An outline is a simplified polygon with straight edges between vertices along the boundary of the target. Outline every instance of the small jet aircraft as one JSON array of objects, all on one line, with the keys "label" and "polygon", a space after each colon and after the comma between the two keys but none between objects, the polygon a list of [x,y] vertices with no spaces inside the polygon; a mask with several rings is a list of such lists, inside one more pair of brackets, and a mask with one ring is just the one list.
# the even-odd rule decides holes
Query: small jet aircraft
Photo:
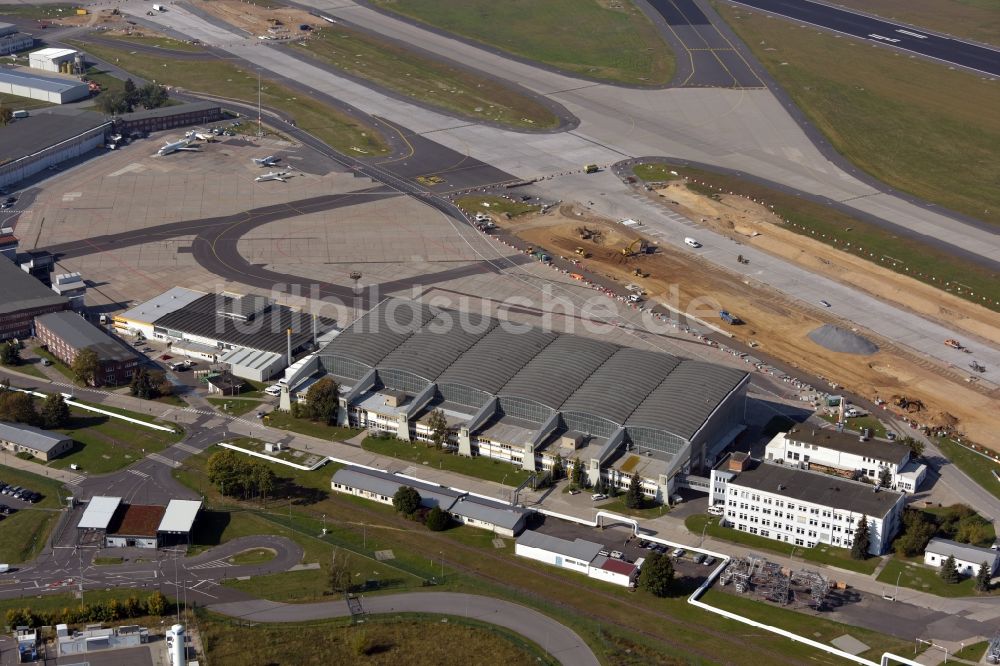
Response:
[{"label": "small jet aircraft", "polygon": [[199,148],[195,146],[190,146],[191,140],[192,139],[187,138],[174,142],[168,142],[157,151],[157,156],[163,156],[180,151],[185,151],[198,152]]},{"label": "small jet aircraft", "polygon": [[217,136],[209,132],[190,130],[184,136],[190,139],[192,138],[204,141],[208,144],[217,140]]},{"label": "small jet aircraft", "polygon": [[287,182],[286,177],[289,176],[289,172],[285,171],[281,171],[275,172],[273,171],[255,178],[255,182],[275,181]]},{"label": "small jet aircraft", "polygon": [[277,156],[271,155],[261,158],[253,158],[253,162],[260,167],[273,167],[281,159]]}]

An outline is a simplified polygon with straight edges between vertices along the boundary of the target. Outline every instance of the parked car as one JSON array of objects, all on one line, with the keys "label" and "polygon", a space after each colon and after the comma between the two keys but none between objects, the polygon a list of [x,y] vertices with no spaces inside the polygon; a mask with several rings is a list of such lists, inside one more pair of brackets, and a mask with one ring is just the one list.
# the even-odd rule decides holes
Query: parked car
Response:
[{"label": "parked car", "polygon": [[698,553],[694,558],[695,563],[700,564],[701,564],[705,561],[706,557],[706,555],[702,553]]},{"label": "parked car", "polygon": [[598,493],[592,495],[592,501],[599,501],[607,499],[607,495]]},{"label": "parked car", "polygon": [[672,557],[677,558],[681,558],[686,554],[686,550],[682,548],[676,548],[672,553]]},{"label": "parked car", "polygon": [[707,513],[711,515],[720,516],[725,514],[725,510],[723,505],[713,505],[708,507]]},{"label": "parked car", "polygon": [[717,559],[713,556],[709,556],[704,559],[705,560],[701,563],[706,566],[711,566],[715,564],[716,560]]},{"label": "parked car", "polygon": [[280,386],[276,384],[269,386],[263,391],[268,395],[275,396],[279,396],[281,391]]}]

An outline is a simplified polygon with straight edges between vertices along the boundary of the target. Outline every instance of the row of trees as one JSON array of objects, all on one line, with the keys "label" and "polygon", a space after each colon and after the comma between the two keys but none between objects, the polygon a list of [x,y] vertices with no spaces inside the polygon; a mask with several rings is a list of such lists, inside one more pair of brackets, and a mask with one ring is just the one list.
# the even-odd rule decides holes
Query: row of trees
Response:
[{"label": "row of trees", "polygon": [[266,502],[266,496],[274,490],[276,478],[275,474],[265,462],[242,456],[231,450],[225,449],[212,455],[207,462],[208,479],[223,495],[238,496],[245,500],[260,498],[262,502]]},{"label": "row of trees", "polygon": [[450,515],[437,505],[428,510],[423,509],[421,505],[422,499],[419,493],[415,488],[408,486],[401,486],[394,495],[392,502],[395,510],[410,518],[418,520],[432,531],[443,531],[451,525],[452,520]]},{"label": "row of trees", "polygon": [[0,421],[14,422],[51,429],[60,428],[67,426],[71,418],[70,410],[62,395],[57,393],[48,395],[42,403],[40,410],[36,405],[36,401],[31,395],[17,391],[5,390],[0,390]]},{"label": "row of trees", "polygon": [[110,115],[118,115],[131,112],[138,107],[149,109],[161,107],[168,101],[169,95],[165,87],[152,83],[148,83],[138,88],[130,78],[125,81],[123,91],[115,93],[104,92],[98,96],[96,103],[99,110]]},{"label": "row of trees", "polygon": [[53,626],[60,623],[73,624],[92,622],[112,622],[132,618],[151,616],[157,617],[172,612],[172,606],[161,592],[157,591],[141,599],[133,595],[121,601],[115,599],[93,604],[83,604],[74,608],[67,607],[50,611],[37,611],[29,607],[8,609],[5,618],[8,626]]}]

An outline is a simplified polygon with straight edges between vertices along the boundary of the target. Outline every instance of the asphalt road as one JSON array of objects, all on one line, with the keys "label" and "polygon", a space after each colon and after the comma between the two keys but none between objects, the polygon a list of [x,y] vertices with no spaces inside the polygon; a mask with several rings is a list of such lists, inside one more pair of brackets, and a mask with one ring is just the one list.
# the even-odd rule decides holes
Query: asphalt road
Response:
[{"label": "asphalt road", "polygon": [[910,52],[994,76],[1000,76],[1000,51],[983,46],[939,35],[910,25],[888,21],[824,4],[802,0],[730,0],[735,3],[776,14],[792,19]]},{"label": "asphalt road", "polygon": [[[416,592],[400,595],[382,595],[361,599],[364,613],[434,613],[468,618],[501,626],[532,640],[562,664],[569,666],[598,666],[600,662],[577,633],[547,616],[524,606],[489,597],[468,594],[439,592]],[[327,602],[311,604],[288,604],[259,600],[213,604],[209,606],[212,611],[239,618],[259,622],[302,622],[327,618],[348,616],[350,612],[345,601]]]}]

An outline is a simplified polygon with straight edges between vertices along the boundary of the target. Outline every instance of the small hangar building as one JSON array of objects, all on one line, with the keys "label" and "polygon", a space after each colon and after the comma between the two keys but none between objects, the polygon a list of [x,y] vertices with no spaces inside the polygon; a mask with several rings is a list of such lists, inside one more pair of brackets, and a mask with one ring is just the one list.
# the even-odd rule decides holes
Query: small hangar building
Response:
[{"label": "small hangar building", "polygon": [[50,47],[41,49],[28,54],[29,67],[32,69],[57,73],[62,72],[67,72],[71,67],[78,52],[72,49]]},{"label": "small hangar building", "polygon": [[319,352],[320,367],[335,378],[342,389],[340,417],[343,424],[387,433],[404,440],[429,439],[426,416],[440,408],[453,430],[458,454],[503,460],[529,471],[550,470],[556,459],[582,461],[591,484],[603,480],[625,490],[634,474],[639,475],[645,495],[663,501],[673,492],[679,476],[708,467],[743,429],[748,372],[650,351],[627,348],[599,340],[549,331],[399,299],[387,299],[345,329]]},{"label": "small hangar building", "polygon": [[90,90],[87,84],[81,81],[70,78],[64,78],[33,73],[26,70],[18,70],[2,69],[0,73],[0,92],[12,95],[58,104],[66,104],[90,97]]},{"label": "small hangar building", "polygon": [[171,500],[167,506],[126,504],[118,497],[95,496],[89,502],[78,524],[78,541],[97,541],[104,547],[134,547],[154,549],[161,546],[189,542],[196,518],[202,507],[201,501],[181,500]]}]

